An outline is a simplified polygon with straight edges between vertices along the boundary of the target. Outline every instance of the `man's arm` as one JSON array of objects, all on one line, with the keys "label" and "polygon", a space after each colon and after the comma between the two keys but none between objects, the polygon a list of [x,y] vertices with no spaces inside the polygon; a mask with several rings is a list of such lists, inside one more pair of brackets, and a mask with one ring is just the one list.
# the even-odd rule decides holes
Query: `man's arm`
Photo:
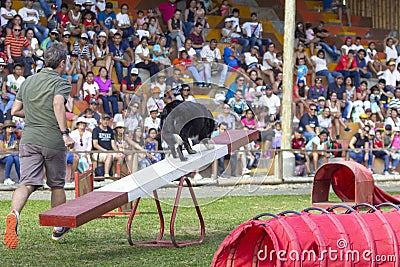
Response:
[{"label": "man's arm", "polygon": [[[67,125],[65,106],[65,98],[61,95],[55,95],[53,99],[53,108],[57,122],[62,133],[68,129]],[[68,134],[62,134],[62,137],[66,147],[72,148],[73,147],[75,142],[74,141]]]},{"label": "man's arm", "polygon": [[11,111],[11,115],[16,116],[23,118],[25,118],[25,114],[23,108],[23,103],[20,101],[16,99],[15,98]]},{"label": "man's arm", "polygon": [[94,150],[104,151],[108,151],[107,150],[103,148],[103,147],[99,145],[98,140],[99,139],[93,139],[93,146]]}]

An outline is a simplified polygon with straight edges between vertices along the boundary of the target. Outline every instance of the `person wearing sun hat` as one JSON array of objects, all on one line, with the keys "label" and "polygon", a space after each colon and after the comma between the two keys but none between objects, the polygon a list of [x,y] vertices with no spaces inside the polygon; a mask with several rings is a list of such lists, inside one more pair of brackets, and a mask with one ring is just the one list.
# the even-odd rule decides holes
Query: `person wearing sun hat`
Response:
[{"label": "person wearing sun hat", "polygon": [[151,98],[150,96],[146,104],[147,110],[150,113],[151,110],[155,110],[157,109],[161,113],[165,105],[163,100],[160,97],[161,89],[158,87],[153,87],[151,90]]},{"label": "person wearing sun hat", "polygon": [[[82,152],[82,151],[88,151],[92,150],[92,133],[87,129],[88,121],[85,117],[82,116],[77,118],[76,125],[76,129],[71,132],[70,136],[75,142],[73,149],[70,150],[76,152],[81,152],[80,154],[72,153],[67,154],[67,159],[72,156],[72,160],[70,160],[72,165],[71,174],[78,170],[81,172],[86,171],[82,167],[82,162],[80,169],[78,166],[79,161],[86,161],[87,167],[90,162],[90,154]],[[66,181],[69,182],[73,181],[70,176],[66,176]]]},{"label": "person wearing sun hat", "polygon": [[242,47],[241,53],[243,54],[247,49],[249,46],[249,40],[245,38],[243,38],[241,34],[234,29],[240,28],[239,24],[238,26],[237,24],[235,28],[233,28],[233,22],[232,18],[229,17],[224,20],[224,26],[221,30],[221,34],[222,38],[221,37],[221,42],[226,43],[232,43],[231,41],[234,39],[238,40],[237,41]]}]

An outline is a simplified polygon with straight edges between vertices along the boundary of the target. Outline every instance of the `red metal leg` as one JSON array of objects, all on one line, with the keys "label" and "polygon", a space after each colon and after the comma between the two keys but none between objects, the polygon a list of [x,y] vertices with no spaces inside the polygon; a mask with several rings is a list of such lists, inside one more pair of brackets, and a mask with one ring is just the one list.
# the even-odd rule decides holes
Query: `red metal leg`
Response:
[{"label": "red metal leg", "polygon": [[[135,202],[133,206],[132,211],[127,224],[127,229],[126,229],[128,241],[130,245],[141,246],[164,247],[182,247],[191,245],[200,244],[204,241],[205,231],[205,227],[204,220],[201,213],[192,185],[190,181],[187,177],[181,177],[179,183],[174,205],[171,217],[170,224],[170,236],[171,240],[162,240],[164,232],[164,218],[163,214],[156,190],[153,191],[160,222],[160,228],[159,235],[156,240],[153,240],[141,242],[133,242],[131,236],[131,228],[132,222],[136,212],[140,199],[139,197]],[[181,194],[184,181],[187,184],[200,222],[200,237],[198,241],[182,241],[176,240],[174,226],[175,228],[175,221],[178,209],[179,201]]]}]

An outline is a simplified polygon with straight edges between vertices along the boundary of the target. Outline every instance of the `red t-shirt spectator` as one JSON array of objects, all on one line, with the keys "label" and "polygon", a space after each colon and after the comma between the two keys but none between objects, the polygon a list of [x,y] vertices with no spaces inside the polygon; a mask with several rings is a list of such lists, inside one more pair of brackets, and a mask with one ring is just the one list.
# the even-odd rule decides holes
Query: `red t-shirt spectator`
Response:
[{"label": "red t-shirt spectator", "polygon": [[23,37],[17,38],[12,34],[11,35],[7,35],[4,43],[6,48],[9,44],[10,46],[11,57],[18,57],[22,55],[22,48],[26,48],[30,46],[29,42]]},{"label": "red t-shirt spectator", "polygon": [[300,138],[293,138],[291,144],[291,148],[294,149],[298,149],[305,148],[305,144],[306,142],[304,138],[302,137]]},{"label": "red t-shirt spectator", "polygon": [[346,70],[352,69],[356,69],[357,68],[357,64],[355,59],[354,57],[350,67],[348,67],[349,62],[349,58],[348,55],[343,55],[339,60],[339,61],[335,69],[335,71]]},{"label": "red t-shirt spectator", "polygon": [[70,21],[68,14],[62,14],[61,12],[56,15],[59,17],[59,18],[61,22],[62,27],[66,28],[64,27],[66,27],[66,23]]},{"label": "red t-shirt spectator", "polygon": [[167,25],[169,19],[173,18],[175,10],[177,9],[176,3],[172,3],[169,1],[164,3],[163,3],[158,6],[158,8],[162,15],[165,25]]}]

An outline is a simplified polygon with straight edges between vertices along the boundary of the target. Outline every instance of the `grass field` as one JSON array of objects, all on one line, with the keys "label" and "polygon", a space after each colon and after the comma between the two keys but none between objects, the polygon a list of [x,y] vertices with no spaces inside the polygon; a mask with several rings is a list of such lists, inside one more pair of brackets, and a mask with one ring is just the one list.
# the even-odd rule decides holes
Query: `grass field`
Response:
[{"label": "grass field", "polygon": [[[97,219],[72,231],[57,243],[51,240],[51,227],[43,227],[39,226],[38,214],[49,208],[49,201],[29,201],[22,213],[18,230],[20,241],[18,248],[14,250],[8,250],[3,244],[0,250],[1,266],[25,265],[30,266],[82,266],[86,265],[109,266],[209,266],[216,250],[227,234],[239,225],[256,215],[265,212],[277,213],[287,209],[301,210],[310,206],[310,195],[276,195],[274,196],[250,197],[225,197],[201,207],[206,227],[206,234],[204,244],[179,249],[175,248],[159,248],[131,247],[126,240],[125,230],[127,221],[127,217],[122,217],[110,219]],[[155,238],[158,233],[158,218],[155,212],[154,200],[149,199],[143,199],[139,207],[140,215],[136,217],[133,227],[135,241],[142,241]],[[176,233],[180,239],[195,239],[199,237],[198,223],[194,209],[188,208],[179,208],[177,222]],[[1,236],[4,232],[5,224],[4,218],[9,211],[10,201],[0,201],[0,228]],[[164,203],[163,208],[166,214],[171,213],[172,207]]]}]

